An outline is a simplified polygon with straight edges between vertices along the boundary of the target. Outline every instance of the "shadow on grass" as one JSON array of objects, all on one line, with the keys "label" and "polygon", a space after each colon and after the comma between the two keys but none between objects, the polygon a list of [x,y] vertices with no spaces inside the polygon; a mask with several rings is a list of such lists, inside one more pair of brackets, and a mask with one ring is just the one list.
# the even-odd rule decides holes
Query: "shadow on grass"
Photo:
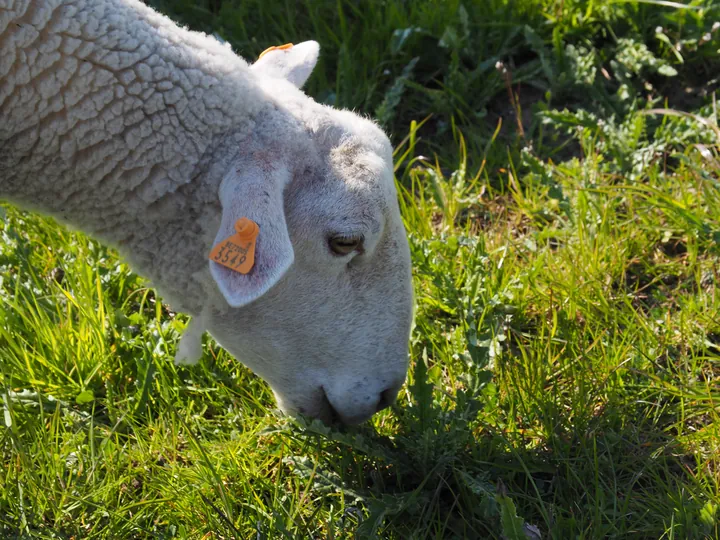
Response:
[{"label": "shadow on grass", "polygon": [[[717,529],[712,510],[703,500],[701,486],[692,491],[695,462],[666,427],[680,420],[666,417],[662,423],[645,416],[645,409],[631,402],[610,403],[587,421],[567,428],[558,417],[556,432],[544,438],[505,420],[509,411],[501,412],[496,388],[485,370],[475,373],[483,380],[472,390],[461,390],[443,406],[428,382],[425,364],[421,359],[415,366],[411,406],[395,409],[388,435],[371,429],[333,430],[314,422],[293,435],[302,438],[316,438],[322,449],[314,460],[307,457],[288,458],[296,473],[313,480],[316,486],[342,493],[366,508],[367,514],[355,531],[358,538],[532,538],[609,537],[660,538],[669,531],[682,538],[706,538]],[[676,511],[657,519],[669,507]]]}]

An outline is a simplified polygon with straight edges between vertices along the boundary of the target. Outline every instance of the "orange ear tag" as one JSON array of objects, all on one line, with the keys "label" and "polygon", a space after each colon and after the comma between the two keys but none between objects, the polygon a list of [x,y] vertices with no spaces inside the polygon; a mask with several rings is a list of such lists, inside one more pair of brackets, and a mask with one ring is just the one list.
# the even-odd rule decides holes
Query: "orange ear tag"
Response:
[{"label": "orange ear tag", "polygon": [[247,274],[252,268],[254,264],[255,250],[256,240],[259,233],[259,226],[253,221],[247,218],[241,218],[236,221],[235,226],[236,233],[216,245],[212,250],[209,256],[210,260],[229,268],[242,274]]},{"label": "orange ear tag", "polygon": [[292,48],[293,44],[292,43],[288,43],[283,45],[270,47],[265,50],[259,55],[258,60],[261,58],[266,54],[274,50],[287,50]]}]

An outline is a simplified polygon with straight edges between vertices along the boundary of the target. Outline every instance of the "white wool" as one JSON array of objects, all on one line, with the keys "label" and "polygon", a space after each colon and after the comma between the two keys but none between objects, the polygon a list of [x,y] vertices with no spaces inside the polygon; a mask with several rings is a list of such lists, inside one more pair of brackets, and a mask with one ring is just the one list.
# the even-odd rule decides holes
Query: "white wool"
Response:
[{"label": "white wool", "polygon": [[[283,410],[330,419],[332,406],[345,422],[361,421],[392,398],[405,377],[411,308],[409,251],[396,200],[390,142],[374,124],[352,113],[320,106],[299,90],[317,62],[318,46],[313,41],[269,53],[251,67],[213,37],[185,30],[136,0],[0,0],[0,198],[48,214],[117,248],[141,275],[149,278],[172,307],[195,317],[178,349],[178,361],[191,362],[201,354],[200,336],[207,329],[223,346],[270,383]],[[233,223],[242,216],[255,220],[260,228],[255,265],[247,276],[207,260],[212,247],[233,233]],[[342,257],[329,252],[328,237],[335,235],[364,237],[362,251]]]}]

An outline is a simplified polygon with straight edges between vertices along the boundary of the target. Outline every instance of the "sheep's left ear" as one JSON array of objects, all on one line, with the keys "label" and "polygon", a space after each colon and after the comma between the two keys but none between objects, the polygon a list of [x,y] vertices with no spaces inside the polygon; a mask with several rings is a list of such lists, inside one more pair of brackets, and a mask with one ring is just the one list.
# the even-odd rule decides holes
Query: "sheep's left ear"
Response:
[{"label": "sheep's left ear", "polygon": [[251,69],[262,72],[273,77],[282,78],[287,80],[299,88],[303,86],[309,77],[318,61],[320,47],[316,41],[307,41],[296,45],[289,44],[278,47],[272,47],[264,52],[256,62],[252,65]]},{"label": "sheep's left ear", "polygon": [[[272,162],[261,152],[251,152],[247,158],[232,165],[221,182],[219,195],[222,211],[219,228],[209,256],[210,272],[220,291],[230,306],[241,307],[259,298],[279,281],[293,263],[294,255],[285,218],[283,198],[284,189],[289,180],[289,171],[283,163]],[[249,228],[255,232],[251,237],[236,237],[238,221],[255,223]],[[247,261],[248,265],[241,267]]]}]

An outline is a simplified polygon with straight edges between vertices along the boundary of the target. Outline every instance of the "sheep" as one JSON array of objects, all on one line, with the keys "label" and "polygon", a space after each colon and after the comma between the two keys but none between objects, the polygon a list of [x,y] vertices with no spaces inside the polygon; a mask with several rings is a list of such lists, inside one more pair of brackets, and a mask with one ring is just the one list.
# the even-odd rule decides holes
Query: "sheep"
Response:
[{"label": "sheep", "polygon": [[[361,423],[394,401],[406,375],[413,299],[409,247],[397,200],[390,141],[375,123],[357,114],[319,104],[300,90],[318,61],[319,45],[311,41],[270,50],[251,66],[214,37],[184,29],[137,0],[0,0],[0,198],[26,209],[40,212],[114,247],[136,272],[149,280],[171,307],[192,317],[178,347],[176,362],[193,364],[202,356],[201,337],[207,331],[218,343],[269,384],[282,411],[330,422]],[[242,219],[256,230],[250,269],[245,274],[209,258],[212,250],[235,249],[231,242]]]}]

